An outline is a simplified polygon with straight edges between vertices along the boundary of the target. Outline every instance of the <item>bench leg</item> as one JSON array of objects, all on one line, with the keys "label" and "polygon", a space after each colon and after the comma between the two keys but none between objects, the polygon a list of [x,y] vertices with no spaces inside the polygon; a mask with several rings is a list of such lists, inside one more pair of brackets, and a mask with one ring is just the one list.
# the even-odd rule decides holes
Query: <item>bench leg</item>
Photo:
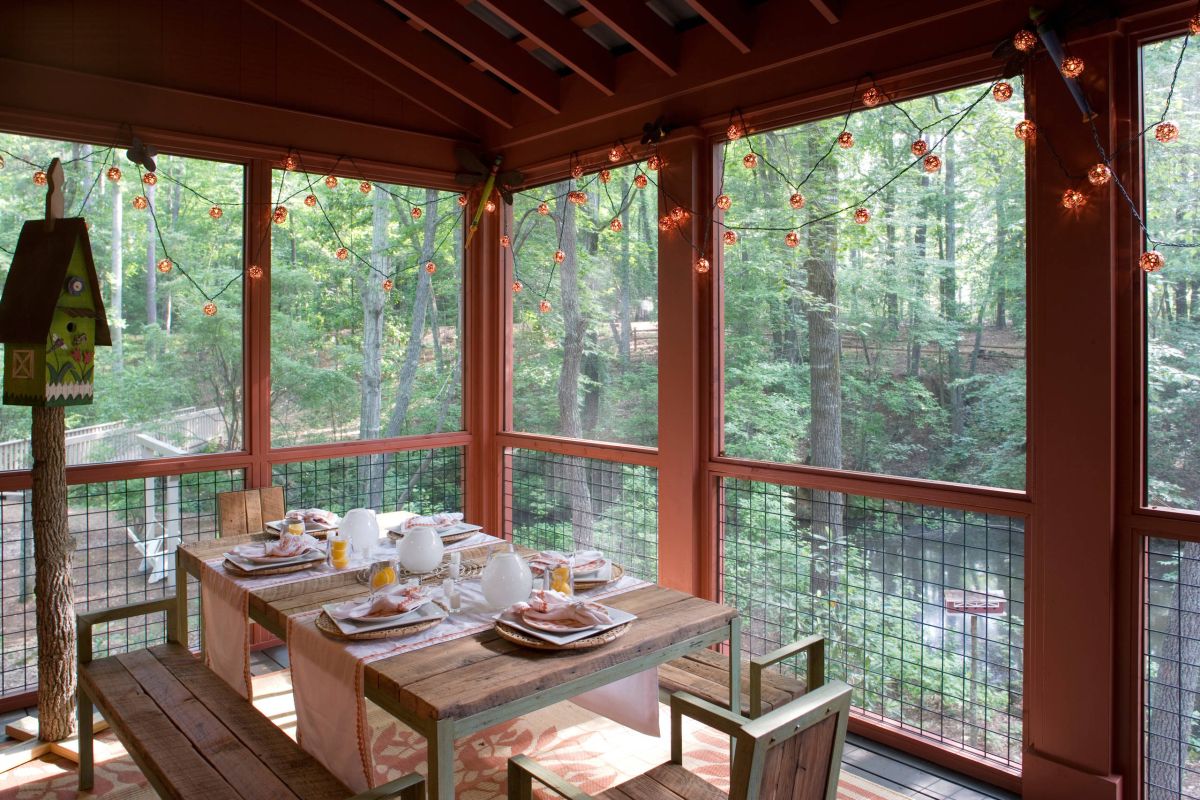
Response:
[{"label": "bench leg", "polygon": [[93,719],[93,709],[91,699],[81,686],[77,692],[77,717],[79,768],[79,787],[81,791],[92,790],[94,781]]}]

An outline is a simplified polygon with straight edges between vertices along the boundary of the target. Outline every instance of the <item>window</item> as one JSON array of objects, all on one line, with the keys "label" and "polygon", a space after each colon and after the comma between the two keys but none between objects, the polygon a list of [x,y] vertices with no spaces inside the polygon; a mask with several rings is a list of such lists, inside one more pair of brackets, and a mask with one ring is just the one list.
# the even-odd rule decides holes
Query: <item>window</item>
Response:
[{"label": "window", "polygon": [[[657,445],[658,378],[657,253],[657,200],[653,182],[647,181],[640,165],[629,165],[582,178],[577,186],[568,181],[515,195],[511,236],[515,281],[513,299],[512,358],[513,427],[518,431],[649,446]],[[584,193],[579,205],[568,198],[571,192]]]},{"label": "window", "polygon": [[288,446],[455,431],[462,427],[462,210],[450,192],[277,170],[274,176],[277,204],[288,210],[284,223],[272,225],[271,404],[273,446]]},{"label": "window", "polygon": [[[732,201],[723,221],[737,236],[736,244],[724,245],[724,454],[736,457],[1019,489],[1026,485],[1026,294],[1024,145],[1012,135],[1024,112],[1020,88],[1007,103],[994,101],[989,85],[979,85],[736,140],[724,145],[723,192]],[[928,172],[911,149],[918,127],[941,168]],[[853,134],[852,148],[836,147],[835,140],[844,129]],[[742,166],[751,149],[760,156],[757,169]],[[858,207],[869,213],[869,222],[855,224]],[[798,211],[789,202],[794,192],[805,200]]]},{"label": "window", "polygon": [[[1161,271],[1147,276],[1146,289],[1147,503],[1200,511],[1200,452],[1195,445],[1200,439],[1200,251],[1191,248],[1159,248],[1168,261]],[[1172,241],[1190,241],[1200,219],[1194,207],[1196,170],[1200,162],[1200,142],[1186,133],[1170,144],[1159,144],[1151,131],[1144,139],[1146,220],[1151,236]],[[1186,132],[1200,128],[1200,81],[1196,77],[1194,47],[1182,52],[1186,63],[1171,94],[1172,78],[1186,40],[1177,38],[1142,47],[1143,123],[1153,127],[1166,116]]]},{"label": "window", "polygon": [[[162,154],[157,159],[156,185],[144,183],[141,169],[126,158],[123,149],[0,134],[0,153],[6,164],[0,172],[0,283],[5,279],[23,220],[43,217],[45,190],[31,181],[35,171],[46,167],[56,155],[64,162],[66,215],[85,217],[114,346],[96,350],[93,404],[66,407],[68,464],[80,464],[239,450],[243,445],[242,295],[244,178],[242,166]],[[29,446],[30,409],[24,407],[0,406],[0,470],[29,469],[32,461]],[[202,310],[211,297],[217,311],[210,317]],[[120,170],[119,181],[107,178],[111,168]]]}]

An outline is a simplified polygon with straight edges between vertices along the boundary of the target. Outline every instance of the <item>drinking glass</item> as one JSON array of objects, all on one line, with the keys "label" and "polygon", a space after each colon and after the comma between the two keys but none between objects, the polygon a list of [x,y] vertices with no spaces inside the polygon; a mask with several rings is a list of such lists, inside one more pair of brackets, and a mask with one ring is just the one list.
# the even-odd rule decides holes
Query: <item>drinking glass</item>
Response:
[{"label": "drinking glass", "polygon": [[397,582],[398,572],[395,564],[389,559],[372,563],[369,572],[368,578],[371,598],[381,592],[385,592]]}]

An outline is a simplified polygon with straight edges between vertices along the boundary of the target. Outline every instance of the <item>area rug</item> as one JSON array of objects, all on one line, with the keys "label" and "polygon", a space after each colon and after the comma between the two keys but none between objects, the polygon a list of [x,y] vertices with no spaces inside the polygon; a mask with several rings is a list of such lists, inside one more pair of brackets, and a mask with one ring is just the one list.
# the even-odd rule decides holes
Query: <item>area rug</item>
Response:
[{"label": "area rug", "polygon": [[[459,741],[455,767],[456,796],[462,800],[491,800],[505,797],[507,758],[518,753],[528,754],[593,796],[668,759],[668,737],[657,738],[644,736],[568,703],[562,703],[493,727]],[[80,796],[108,800],[153,800],[156,795],[110,732],[99,735],[93,793],[77,793],[74,766],[56,756],[31,763],[0,776],[0,800],[72,800]],[[372,711],[373,754],[380,780],[425,770],[425,741],[379,709]],[[687,720],[684,731],[685,766],[721,789],[728,789],[728,738]],[[255,705],[293,736],[295,720],[289,676],[287,672],[255,677]],[[900,795],[843,771],[838,793],[839,800],[905,800]],[[660,705],[663,732],[669,730],[669,711]]]}]

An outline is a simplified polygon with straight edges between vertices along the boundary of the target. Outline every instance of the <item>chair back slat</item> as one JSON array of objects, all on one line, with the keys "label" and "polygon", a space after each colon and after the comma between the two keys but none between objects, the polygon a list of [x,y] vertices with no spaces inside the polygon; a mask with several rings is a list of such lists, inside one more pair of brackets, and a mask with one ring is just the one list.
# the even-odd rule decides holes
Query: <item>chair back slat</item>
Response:
[{"label": "chair back slat", "polygon": [[836,739],[837,715],[832,715],[769,749],[766,756],[759,796],[764,800],[823,800],[829,781],[829,773],[832,767],[831,755]]},{"label": "chair back slat", "polygon": [[263,531],[266,522],[282,519],[284,512],[282,487],[274,487],[219,493],[217,497],[219,518],[219,532],[221,536],[233,536]]}]

